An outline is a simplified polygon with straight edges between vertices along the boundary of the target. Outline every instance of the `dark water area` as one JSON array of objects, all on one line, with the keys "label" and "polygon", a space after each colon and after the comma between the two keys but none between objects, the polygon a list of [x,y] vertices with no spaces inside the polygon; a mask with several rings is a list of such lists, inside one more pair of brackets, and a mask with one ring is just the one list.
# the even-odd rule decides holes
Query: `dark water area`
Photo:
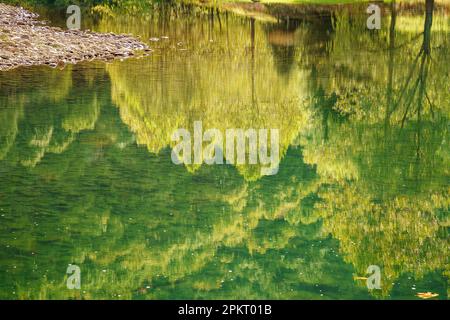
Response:
[{"label": "dark water area", "polygon": [[[150,56],[106,63],[92,61],[57,69],[45,67],[22,68],[0,73],[0,299],[419,299],[418,292],[438,293],[437,299],[448,299],[450,274],[449,261],[450,148],[449,143],[450,87],[450,19],[447,11],[436,9],[426,18],[425,10],[384,7],[381,30],[367,30],[365,6],[350,6],[325,12],[287,19],[248,18],[224,11],[211,15],[199,9],[144,12],[139,16],[122,13],[101,17],[83,16],[83,28],[101,32],[131,33],[150,45],[153,50]],[[195,120],[223,132],[230,128],[279,128],[280,157],[278,174],[261,176],[261,165],[176,165],[171,161],[172,133],[179,128],[193,129]],[[81,268],[81,290],[68,290],[66,268],[71,263]],[[367,268],[373,264],[381,269],[381,289],[366,288]],[[56,25],[63,25],[64,15],[40,9],[42,14]]]}]

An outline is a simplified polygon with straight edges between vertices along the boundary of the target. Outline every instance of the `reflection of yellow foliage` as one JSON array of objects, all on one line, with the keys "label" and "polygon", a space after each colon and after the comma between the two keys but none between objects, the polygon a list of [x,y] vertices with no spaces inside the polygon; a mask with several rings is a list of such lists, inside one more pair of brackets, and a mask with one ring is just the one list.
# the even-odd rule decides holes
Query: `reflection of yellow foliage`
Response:
[{"label": "reflection of yellow foliage", "polygon": [[[17,106],[14,108],[0,108],[0,161],[4,158],[14,143],[18,132],[18,123],[20,119],[23,115],[23,106]],[[2,105],[5,99],[6,101],[5,105],[9,105],[11,99],[1,97],[0,101]]]},{"label": "reflection of yellow foliage", "polygon": [[100,109],[96,96],[94,95],[87,103],[81,100],[79,105],[75,105],[71,107],[67,115],[64,119],[62,123],[62,127],[67,131],[74,133],[78,133],[84,130],[93,130],[98,117]]},{"label": "reflection of yellow foliage", "polygon": [[[416,34],[423,31],[423,16],[408,16],[404,15],[406,16],[401,16],[397,17],[397,29],[401,32],[411,32]],[[435,27],[431,30],[434,32],[443,32],[450,33],[450,25],[448,22],[448,17],[442,14],[438,14],[437,9],[433,19],[433,25]]]},{"label": "reflection of yellow foliage", "polygon": [[383,283],[382,289],[385,295],[390,290],[391,284],[401,273],[410,272],[418,278],[422,277],[428,272],[447,267],[448,247],[448,237],[439,236],[444,227],[443,222],[435,215],[438,210],[448,211],[450,206],[450,190],[435,192],[428,196],[399,196],[386,203],[376,203],[367,196],[367,192],[349,184],[345,183],[340,187],[330,188],[323,191],[319,195],[325,200],[316,206],[325,219],[323,232],[330,233],[340,241],[340,247],[346,261],[352,263],[359,272],[364,272],[369,265],[375,264],[381,266]]},{"label": "reflection of yellow foliage", "polygon": [[316,165],[318,174],[325,180],[336,181],[342,181],[347,179],[351,180],[355,180],[359,178],[359,170],[354,161],[352,152],[358,153],[354,148],[360,151],[361,145],[355,142],[355,137],[351,127],[347,126],[339,126],[334,129],[340,134],[335,134],[325,142],[322,134],[319,129],[312,130],[300,138],[300,143],[304,146],[303,153],[305,163],[312,165]]},{"label": "reflection of yellow foliage", "polygon": [[[115,63],[107,67],[112,80],[112,98],[120,109],[121,118],[136,135],[138,144],[146,145],[150,152],[157,153],[164,148],[172,146],[171,136],[176,129],[185,128],[191,131],[194,121],[202,121],[204,130],[212,128],[218,129],[224,134],[227,129],[274,128],[280,130],[280,152],[282,157],[298,134],[299,128],[303,128],[308,121],[308,113],[302,106],[302,102],[307,94],[305,84],[306,73],[296,72],[288,79],[274,72],[275,64],[270,49],[260,44],[267,42],[262,31],[257,29],[257,35],[254,62],[248,48],[250,39],[246,37],[235,39],[231,55],[214,55],[200,51],[209,42],[195,26],[190,26],[188,30],[183,30],[187,37],[195,36],[198,47],[190,51],[187,57],[168,50],[161,55],[152,57],[147,60],[128,61],[124,64]],[[260,176],[259,166],[238,166],[238,170],[249,180],[254,180]],[[245,25],[233,24],[230,31],[247,34]],[[226,42],[226,33],[218,33],[218,46]],[[220,51],[220,47],[214,49]]]},{"label": "reflection of yellow foliage", "polygon": [[[16,229],[15,240],[8,235],[0,239],[21,253],[41,248],[42,261],[75,261],[86,266],[87,272],[83,274],[83,294],[66,291],[64,282],[45,278],[36,281],[34,286],[18,284],[18,298],[133,298],[133,289],[157,298],[164,289],[156,284],[163,278],[171,288],[181,284],[208,293],[220,289],[222,281],[233,276],[247,280],[241,289],[227,293],[251,298],[255,293],[252,286],[260,286],[268,297],[318,297],[310,292],[281,290],[293,283],[340,285],[329,275],[327,247],[313,252],[308,258],[276,255],[290,249],[289,244],[299,238],[306,243],[316,236],[323,240],[330,234],[338,241],[345,260],[355,266],[354,274],[364,274],[368,265],[379,264],[383,273],[383,294],[388,294],[392,281],[408,271],[420,278],[428,272],[444,269],[448,278],[448,225],[449,190],[441,190],[442,180],[428,179],[431,183],[412,194],[399,191],[398,180],[382,182],[394,186],[394,196],[378,197],[372,189],[381,189],[379,182],[369,178],[377,175],[379,131],[375,125],[383,122],[385,106],[378,107],[386,80],[385,55],[351,55],[355,39],[369,41],[365,36],[345,28],[349,22],[342,20],[334,37],[334,50],[325,62],[318,57],[300,56],[319,69],[318,83],[326,93],[336,92],[339,101],[333,107],[342,115],[352,115],[340,124],[327,120],[328,136],[324,134],[324,123],[314,117],[321,113],[304,103],[306,97],[316,93],[305,85],[311,82],[310,73],[295,66],[289,76],[280,74],[267,44],[280,45],[302,40],[306,33],[302,32],[266,39],[263,28],[257,24],[255,56],[252,60],[247,24],[232,20],[230,33],[244,35],[227,43],[226,32],[215,30],[217,46],[211,46],[200,25],[175,22],[174,47],[177,32],[197,45],[182,54],[169,46],[146,60],[130,60],[125,63],[115,62],[107,67],[111,80],[111,95],[123,121],[135,135],[138,143],[154,154],[171,145],[171,134],[176,129],[184,127],[192,131],[193,122],[201,119],[204,128],[217,128],[223,132],[228,128],[280,128],[282,157],[290,145],[298,145],[297,157],[293,165],[306,167],[299,175],[282,172],[271,180],[259,179],[259,167],[237,166],[237,171],[246,178],[231,177],[233,184],[218,189],[208,178],[197,184],[185,179],[176,191],[169,187],[189,175],[171,176],[173,167],[169,159],[147,163],[148,158],[133,157],[135,169],[145,168],[136,181],[127,181],[137,176],[123,170],[136,148],[123,148],[124,155],[111,151],[99,165],[84,172],[83,183],[78,185],[77,169],[62,179],[51,182],[66,188],[62,195],[79,195],[80,201],[68,200],[65,214],[48,214],[40,228],[47,230],[48,243],[41,241],[41,229],[29,231],[35,216],[22,214],[3,227]],[[45,124],[45,130],[28,134],[22,163],[32,167],[48,152],[62,153],[81,131],[94,129],[101,112],[95,93],[90,97],[76,96],[75,103],[47,121],[41,118],[32,123]],[[22,111],[12,112],[0,109],[0,122],[13,123],[0,129],[9,138],[0,147],[8,152],[16,136]],[[438,154],[444,161],[437,161],[433,148],[424,149],[420,165],[440,174],[448,156],[448,146],[441,140]],[[140,33],[148,38],[147,22],[139,24],[118,24],[117,28],[130,28],[122,31]],[[267,270],[288,270],[289,283],[277,284]],[[67,159],[77,162],[90,143],[76,145],[81,152],[68,152]],[[442,128],[423,129],[423,145],[435,145],[431,133]],[[98,172],[111,186],[107,191],[84,187],[98,184]],[[53,98],[64,100],[70,72],[63,71],[62,93]],[[95,77],[88,73],[82,76],[92,93]],[[202,178],[209,167],[187,166]],[[21,272],[33,268],[28,260],[18,266]],[[91,138],[96,141],[105,129],[100,127]],[[318,225],[310,234],[301,234],[306,227]],[[399,157],[398,162],[407,164],[400,171],[411,163],[407,157]],[[9,257],[4,265],[11,265],[20,259]],[[25,108],[25,121],[35,114]],[[445,108],[446,104],[437,104],[436,115]],[[55,225],[66,226],[65,233],[54,229]],[[434,98],[445,102],[445,96],[439,92]],[[235,264],[237,270],[225,270],[227,264]],[[65,253],[64,258],[54,254],[58,248]],[[127,197],[131,202],[120,203],[120,197]],[[236,254],[236,247],[249,254]],[[351,282],[351,269],[344,275]],[[217,274],[208,274],[212,264]],[[332,264],[343,264],[339,257]],[[403,153],[402,146],[391,144]],[[151,195],[146,199],[143,194],[149,190]],[[100,28],[112,27],[100,22]],[[202,276],[189,283],[196,274]]]},{"label": "reflection of yellow foliage", "polygon": [[[45,81],[36,81],[35,77],[23,82],[24,87],[30,82],[34,86],[27,90],[9,93],[9,81],[18,81],[23,76],[16,70],[9,72],[11,79],[5,80],[6,85],[2,88],[1,103],[5,99],[3,95],[7,96],[5,104],[8,108],[0,109],[0,159],[4,158],[16,141],[16,135],[22,135],[20,139],[26,139],[27,149],[20,152],[17,160],[25,167],[35,167],[47,153],[62,153],[69,147],[74,140],[76,134],[83,130],[93,130],[100,112],[100,106],[97,100],[96,92],[89,91],[95,83],[95,78],[102,74],[100,70],[78,67],[75,71],[73,66],[69,66],[64,70],[45,69],[45,74],[37,73],[40,79],[45,77]],[[79,86],[72,88],[72,78],[74,72],[78,80],[80,77],[88,87]],[[19,121],[29,122],[31,127],[17,133]]]}]

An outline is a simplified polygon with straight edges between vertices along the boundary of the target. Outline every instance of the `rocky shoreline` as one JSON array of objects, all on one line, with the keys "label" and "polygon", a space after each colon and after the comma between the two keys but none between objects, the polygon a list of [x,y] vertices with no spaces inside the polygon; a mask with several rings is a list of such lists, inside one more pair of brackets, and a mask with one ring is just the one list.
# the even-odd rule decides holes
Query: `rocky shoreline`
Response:
[{"label": "rocky shoreline", "polygon": [[139,51],[146,52],[150,51],[147,45],[128,35],[118,35],[111,33],[97,33],[89,31],[71,30],[64,30],[60,28],[47,26],[45,22],[38,20],[38,15],[21,8],[0,3],[0,71],[10,70],[21,66],[46,65],[53,67],[63,67],[67,64],[73,64],[88,60],[99,60],[108,61],[118,58],[122,59],[133,56]]}]

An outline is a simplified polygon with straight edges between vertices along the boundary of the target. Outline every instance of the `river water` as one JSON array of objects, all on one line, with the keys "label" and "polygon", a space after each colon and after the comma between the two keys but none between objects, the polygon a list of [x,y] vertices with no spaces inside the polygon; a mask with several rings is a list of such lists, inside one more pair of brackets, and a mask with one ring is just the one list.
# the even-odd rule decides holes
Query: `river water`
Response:
[{"label": "river water", "polygon": [[[427,23],[424,10],[384,7],[381,30],[367,30],[365,6],[350,6],[288,18],[272,16],[251,18],[224,12],[211,14],[195,9],[142,12],[141,16],[122,14],[103,18],[83,17],[83,26],[96,31],[126,33],[141,37],[153,50],[150,56],[109,63],[87,62],[65,68],[31,67],[0,73],[0,298],[9,299],[363,299],[419,299],[417,293],[430,292],[438,294],[437,299],[447,299],[449,292],[449,225],[450,165],[449,130],[450,102],[449,71],[450,21],[448,9],[435,8],[432,23]],[[279,173],[269,176],[261,175],[261,164],[176,165],[171,161],[172,133],[181,127],[191,131],[196,120],[206,129],[279,129]],[[67,265],[74,264],[80,268],[81,290],[67,289]],[[368,266],[380,267],[380,289],[367,288]]]}]

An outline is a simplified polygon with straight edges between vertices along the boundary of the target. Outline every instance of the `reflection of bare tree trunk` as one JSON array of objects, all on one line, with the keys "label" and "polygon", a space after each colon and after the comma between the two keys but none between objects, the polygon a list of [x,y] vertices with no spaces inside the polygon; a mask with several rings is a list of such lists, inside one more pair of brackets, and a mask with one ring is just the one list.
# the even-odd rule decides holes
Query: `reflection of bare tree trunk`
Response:
[{"label": "reflection of bare tree trunk", "polygon": [[385,122],[385,136],[386,136],[389,125],[390,106],[393,104],[393,80],[394,76],[395,54],[395,36],[396,18],[397,14],[396,11],[396,5],[394,0],[391,4],[391,18],[389,36],[389,57],[388,74],[387,97],[386,111]]},{"label": "reflection of bare tree trunk", "polygon": [[216,10],[216,14],[219,24],[219,28],[221,32],[222,30],[222,24],[220,14],[220,12],[218,8]]},{"label": "reflection of bare tree trunk", "polygon": [[250,22],[251,26],[251,45],[252,61],[254,57],[255,45],[255,19],[253,18],[252,17]]},{"label": "reflection of bare tree trunk", "polygon": [[[434,0],[426,0],[426,13],[424,27],[423,39],[423,43],[421,49],[422,59],[419,71],[419,76],[416,83],[420,83],[418,92],[417,111],[417,129],[416,140],[417,144],[416,153],[417,165],[419,165],[421,153],[421,126],[423,101],[427,95],[426,89],[427,81],[431,58],[431,29],[432,25],[434,4]],[[406,119],[408,112],[409,104],[408,107],[403,118],[402,123]],[[430,108],[432,108],[430,100]]]},{"label": "reflection of bare tree trunk", "polygon": [[329,112],[329,108],[325,109],[323,113],[322,123],[323,131],[324,129],[323,136],[323,141],[326,142],[329,140],[329,127],[328,122]]},{"label": "reflection of bare tree trunk", "polygon": [[428,64],[429,59],[428,55],[424,54],[423,59],[421,66],[420,73],[419,78],[420,76],[420,82],[418,102],[417,111],[417,152],[416,152],[418,161],[420,158],[420,154],[421,132],[421,115],[423,103],[424,98],[426,90],[426,81],[427,81],[429,62]]},{"label": "reflection of bare tree trunk", "polygon": [[210,10],[209,19],[208,32],[209,40],[213,39],[214,21],[214,12],[212,8]]},{"label": "reflection of bare tree trunk", "polygon": [[255,19],[251,17],[250,25],[251,23],[251,67],[252,95],[252,104],[254,107],[255,103]]},{"label": "reflection of bare tree trunk", "polygon": [[214,24],[214,8],[211,8],[210,11],[210,15],[211,27],[213,30]]},{"label": "reflection of bare tree trunk", "polygon": [[421,129],[421,116],[423,101],[427,95],[426,90],[427,78],[429,69],[431,49],[431,30],[433,18],[434,0],[426,0],[426,14],[424,28],[423,44],[422,47],[423,52],[422,63],[419,76],[420,78],[419,99],[418,103],[417,116],[418,123],[417,124],[417,159],[421,158],[420,157]]},{"label": "reflection of bare tree trunk", "polygon": [[425,54],[429,55],[431,51],[430,42],[431,44],[431,29],[433,17],[434,1],[435,0],[426,0],[426,13],[424,29],[424,36],[422,48]]},{"label": "reflection of bare tree trunk", "polygon": [[230,41],[229,34],[229,25],[228,16],[228,12],[225,12],[226,29],[227,40],[227,44],[228,52],[229,57],[231,57]]},{"label": "reflection of bare tree trunk", "polygon": [[[386,108],[385,115],[384,134],[384,138],[383,151],[385,155],[389,156],[390,148],[391,144],[389,143],[390,114],[391,107],[394,103],[393,98],[394,68],[395,64],[395,33],[397,13],[395,0],[390,5],[391,16],[389,32],[389,46],[388,77],[388,81],[386,91]],[[380,188],[382,188],[382,193],[384,197],[384,185]]]}]

